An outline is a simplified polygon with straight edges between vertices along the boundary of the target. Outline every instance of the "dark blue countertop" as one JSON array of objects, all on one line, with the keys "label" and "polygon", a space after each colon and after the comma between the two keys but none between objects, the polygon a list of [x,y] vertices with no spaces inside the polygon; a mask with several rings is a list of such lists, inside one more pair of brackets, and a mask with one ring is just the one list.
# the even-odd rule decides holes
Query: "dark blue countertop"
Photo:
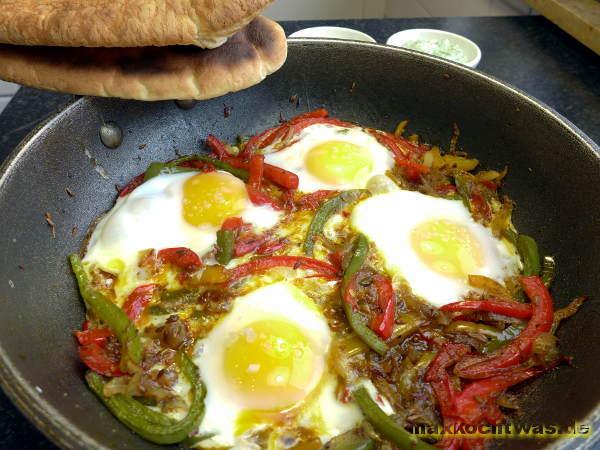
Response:
[{"label": "dark blue countertop", "polygon": [[[382,43],[392,34],[399,30],[411,28],[436,28],[459,33],[475,41],[480,47],[483,54],[479,69],[514,85],[546,103],[571,121],[596,142],[600,142],[600,57],[542,17],[522,17],[480,18],[442,18],[284,22],[283,26],[288,34],[301,28],[325,24],[351,27],[367,33]],[[50,93],[22,87],[0,116],[0,163],[26,134],[47,117],[72,100],[73,96]],[[18,412],[4,394],[0,392],[0,448],[52,449],[56,448]]]}]

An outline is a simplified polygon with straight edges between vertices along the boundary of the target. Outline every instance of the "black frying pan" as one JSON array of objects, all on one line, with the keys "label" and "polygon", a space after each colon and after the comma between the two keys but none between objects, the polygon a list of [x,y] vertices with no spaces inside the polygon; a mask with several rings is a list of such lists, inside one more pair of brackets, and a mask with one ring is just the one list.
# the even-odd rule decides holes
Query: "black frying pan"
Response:
[{"label": "black frying pan", "polygon": [[[561,116],[520,92],[478,72],[431,57],[379,45],[321,40],[291,40],[289,58],[283,69],[255,88],[199,104],[192,110],[179,110],[173,102],[147,103],[91,98],[80,99],[28,137],[4,164],[0,176],[0,227],[2,238],[0,254],[0,379],[6,392],[29,418],[59,445],[69,448],[153,448],[117,422],[87,389],[71,332],[80,326],[85,314],[65,257],[80,247],[89,224],[115,202],[115,184],[122,185],[153,162],[202,149],[202,140],[209,132],[233,141],[237,134],[250,134],[270,126],[280,118],[325,105],[334,116],[389,130],[401,119],[410,118],[409,130],[421,134],[426,141],[447,146],[453,121],[461,125],[461,145],[491,168],[511,167],[505,190],[519,205],[513,219],[519,229],[536,237],[544,253],[556,255],[559,270],[553,292],[559,307],[578,294],[588,294],[592,299],[559,332],[562,350],[575,357],[575,367],[562,367],[520,389],[525,398],[522,421],[565,424],[578,419],[600,425],[600,358],[596,357],[600,340],[600,279],[595,268],[600,250],[600,163],[598,147]],[[124,129],[124,141],[118,149],[110,150],[101,145],[98,134],[102,122],[112,120]],[[549,445],[548,441],[502,441],[499,447],[534,448]],[[56,239],[43,219],[49,211],[56,225]],[[574,449],[582,441],[564,441],[557,446]],[[230,117],[224,118],[224,104],[233,108]],[[288,100],[295,94],[300,100],[299,108]],[[600,440],[598,432],[586,445]],[[76,196],[66,194],[67,186]]]}]

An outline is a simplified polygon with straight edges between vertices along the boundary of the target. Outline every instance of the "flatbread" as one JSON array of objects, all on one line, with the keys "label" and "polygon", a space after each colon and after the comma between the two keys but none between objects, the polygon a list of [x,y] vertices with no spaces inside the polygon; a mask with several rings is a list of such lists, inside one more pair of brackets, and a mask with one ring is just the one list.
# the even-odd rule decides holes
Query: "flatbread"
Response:
[{"label": "flatbread", "polygon": [[214,48],[224,43],[226,39],[248,24],[274,0],[0,0],[0,42],[18,45],[77,46],[94,47],[127,47],[181,45],[195,45],[205,48]]},{"label": "flatbread", "polygon": [[0,45],[0,78],[6,80],[33,87],[75,94],[145,100],[185,99],[208,99],[246,88],[256,84],[275,71],[284,63],[287,53],[287,43],[284,31],[277,23],[259,16],[220,47],[210,50],[187,46],[120,48],[83,48]]}]

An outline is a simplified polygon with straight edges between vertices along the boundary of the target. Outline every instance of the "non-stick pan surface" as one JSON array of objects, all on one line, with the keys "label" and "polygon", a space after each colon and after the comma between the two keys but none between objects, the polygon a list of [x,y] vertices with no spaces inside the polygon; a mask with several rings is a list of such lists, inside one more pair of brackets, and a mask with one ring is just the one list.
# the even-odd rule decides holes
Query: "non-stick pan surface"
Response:
[{"label": "non-stick pan surface", "polygon": [[[587,294],[592,298],[559,332],[562,350],[575,358],[573,367],[562,367],[520,389],[525,397],[522,421],[566,424],[574,420],[592,419],[600,402],[600,358],[596,355],[600,342],[600,281],[596,268],[600,251],[600,163],[597,146],[557,114],[518,91],[480,73],[438,59],[378,45],[320,40],[291,41],[289,58],[283,69],[252,89],[198,104],[193,110],[179,110],[173,102],[147,103],[91,98],[80,99],[27,138],[4,165],[0,177],[0,376],[4,389],[29,418],[61,446],[72,448],[152,448],[115,420],[86,388],[71,332],[80,326],[85,314],[67,263],[67,255],[80,248],[88,226],[115,201],[115,185],[123,185],[154,160],[165,160],[203,148],[203,139],[209,132],[232,141],[239,134],[251,134],[299,112],[325,105],[334,116],[389,130],[400,120],[410,118],[409,130],[421,134],[426,141],[447,146],[453,122],[460,124],[460,145],[480,159],[486,168],[511,168],[505,190],[518,204],[514,217],[517,228],[536,237],[543,252],[557,257],[559,270],[553,292],[558,305],[565,305],[574,295]],[[115,121],[124,131],[123,145],[113,151],[102,146],[97,133],[103,121]],[[515,448],[542,447],[548,441],[504,441],[498,445]],[[50,213],[55,225],[55,238],[43,215]],[[231,108],[231,114],[225,119],[224,108]],[[300,106],[289,100],[296,95]],[[574,441],[561,444],[574,448]]]}]

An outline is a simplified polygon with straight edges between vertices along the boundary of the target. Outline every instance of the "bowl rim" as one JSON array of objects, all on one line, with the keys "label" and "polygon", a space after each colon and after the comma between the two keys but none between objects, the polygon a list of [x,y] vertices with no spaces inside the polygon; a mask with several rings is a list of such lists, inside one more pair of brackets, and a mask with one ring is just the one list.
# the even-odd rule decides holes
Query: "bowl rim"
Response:
[{"label": "bowl rim", "polygon": [[403,48],[406,48],[401,46],[405,43],[397,44],[391,42],[403,34],[415,33],[413,34],[426,33],[434,33],[443,36],[451,36],[459,40],[461,46],[469,46],[475,50],[475,57],[468,61],[462,64],[475,68],[481,60],[482,52],[479,46],[472,40],[463,35],[445,30],[429,28],[413,28],[409,29],[401,30],[389,36],[386,41],[386,45],[387,45]]},{"label": "bowl rim", "polygon": [[[291,39],[335,39],[340,40],[361,42],[370,43],[375,43],[377,42],[373,37],[366,33],[356,29],[347,27],[333,26],[323,25],[325,26],[316,26],[303,28],[295,31],[288,36],[288,40]],[[302,36],[297,34],[308,30],[340,30],[349,31],[365,39],[354,39],[325,36],[324,37],[308,36]]]},{"label": "bowl rim", "polygon": [[[49,439],[60,447],[70,449],[82,448],[111,449],[107,445],[100,442],[86,432],[73,426],[65,417],[29,384],[15,367],[0,342],[0,387],[13,403],[29,421]],[[408,49],[376,43],[327,38],[291,38],[288,42],[294,47],[300,48],[305,45],[313,43],[329,44],[335,46],[353,46],[409,55],[414,58],[427,60],[439,66],[450,66],[497,87],[510,92],[523,101],[536,108],[540,109],[554,120],[600,162],[600,146],[597,144],[574,124],[543,102],[517,88],[490,75],[456,62]],[[65,104],[62,109],[50,115],[25,136],[21,142],[13,149],[0,166],[0,190],[10,181],[12,170],[34,141],[38,139],[69,111],[80,108],[90,100],[86,97],[82,97]],[[546,449],[561,450],[590,449],[600,442],[600,430],[584,440],[584,444],[564,438],[549,443]],[[592,430],[600,429],[600,403],[582,420],[592,425]]]}]

